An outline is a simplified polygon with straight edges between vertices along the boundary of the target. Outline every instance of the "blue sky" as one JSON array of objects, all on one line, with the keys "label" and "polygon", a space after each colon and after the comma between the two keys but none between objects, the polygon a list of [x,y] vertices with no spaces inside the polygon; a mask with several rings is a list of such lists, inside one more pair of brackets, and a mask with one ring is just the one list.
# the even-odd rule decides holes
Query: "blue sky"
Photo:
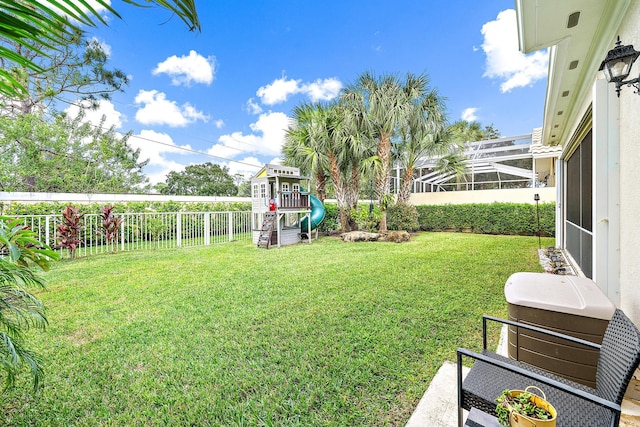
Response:
[{"label": "blue sky", "polygon": [[513,1],[440,0],[273,1],[196,0],[202,27],[201,33],[190,33],[179,19],[173,18],[163,9],[140,9],[117,2],[112,3],[124,20],[110,19],[109,26],[90,30],[89,35],[96,38],[109,54],[111,66],[123,69],[132,79],[124,93],[114,94],[112,102],[102,102],[99,111],[89,113],[88,120],[97,121],[102,114],[123,133],[130,131],[135,135],[128,141],[151,161],[145,170],[152,183],[163,181],[170,170],[183,170],[186,165],[210,161],[228,166],[233,173],[253,173],[263,164],[279,158],[284,129],[295,105],[303,101],[330,100],[365,71],[381,74],[426,73],[432,85],[447,99],[447,115],[450,122],[464,118],[494,125],[504,137],[524,134],[541,125],[547,72],[547,52],[525,56],[517,51],[517,36]]}]

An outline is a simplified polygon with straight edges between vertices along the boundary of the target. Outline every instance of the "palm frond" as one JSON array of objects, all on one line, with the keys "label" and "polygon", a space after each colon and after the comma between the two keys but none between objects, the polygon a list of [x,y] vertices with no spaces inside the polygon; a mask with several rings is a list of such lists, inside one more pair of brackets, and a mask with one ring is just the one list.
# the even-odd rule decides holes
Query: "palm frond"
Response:
[{"label": "palm frond", "polygon": [[[54,50],[65,44],[65,38],[81,30],[79,25],[94,27],[99,24],[107,25],[106,21],[96,7],[102,8],[117,17],[122,18],[107,0],[22,0],[18,3],[14,0],[0,0],[0,37],[41,53],[37,46],[42,45]],[[170,11],[176,15],[188,26],[190,31],[201,30],[200,24],[194,0],[148,0],[143,3],[139,3],[133,0],[123,0],[127,3],[140,7],[146,7],[151,3]],[[0,72],[0,94],[13,98],[26,96],[27,91],[25,84],[11,73],[11,67],[5,67]],[[24,68],[38,72],[42,71],[38,65],[25,55],[3,48],[0,51],[0,58],[6,59],[15,67]]]}]

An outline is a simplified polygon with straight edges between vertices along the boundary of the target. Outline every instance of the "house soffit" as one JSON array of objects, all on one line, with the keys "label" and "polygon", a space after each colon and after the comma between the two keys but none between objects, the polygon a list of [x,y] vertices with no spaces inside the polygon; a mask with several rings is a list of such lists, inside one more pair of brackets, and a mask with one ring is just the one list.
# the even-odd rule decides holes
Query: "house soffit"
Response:
[{"label": "house soffit", "polygon": [[598,68],[607,51],[612,48],[616,33],[627,9],[632,0],[516,0],[516,7],[520,50],[527,54],[541,49],[549,48],[549,71],[544,111],[544,118],[542,139],[545,145],[564,145],[571,139],[575,124],[579,122],[583,107],[590,100],[593,83],[598,76]]}]

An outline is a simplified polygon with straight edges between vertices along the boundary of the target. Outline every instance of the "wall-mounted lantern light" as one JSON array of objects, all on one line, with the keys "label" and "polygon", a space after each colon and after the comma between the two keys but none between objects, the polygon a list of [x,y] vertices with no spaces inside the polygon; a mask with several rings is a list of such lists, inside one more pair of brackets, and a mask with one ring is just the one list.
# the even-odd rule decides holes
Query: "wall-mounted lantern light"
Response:
[{"label": "wall-mounted lantern light", "polygon": [[640,53],[634,49],[633,45],[627,45],[621,46],[620,38],[618,35],[616,46],[608,52],[606,57],[602,63],[599,69],[604,72],[606,78],[609,83],[615,83],[618,97],[620,97],[621,85],[635,86],[635,93],[639,93],[640,89],[640,78],[636,78],[631,80],[624,81],[629,75],[633,64],[636,60]]}]

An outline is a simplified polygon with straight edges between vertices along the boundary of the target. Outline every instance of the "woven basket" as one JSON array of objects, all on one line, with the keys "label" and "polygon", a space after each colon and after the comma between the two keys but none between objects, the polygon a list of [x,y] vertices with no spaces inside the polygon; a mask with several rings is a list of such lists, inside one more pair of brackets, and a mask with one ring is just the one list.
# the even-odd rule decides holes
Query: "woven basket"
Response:
[{"label": "woven basket", "polygon": [[[533,386],[529,386],[524,391],[520,390],[511,390],[509,394],[514,397],[526,392],[531,394],[530,401],[534,403],[535,405],[548,411],[552,416],[552,418],[548,420],[543,420],[529,417],[518,413],[512,410],[512,409],[508,404],[506,405],[510,411],[510,427],[556,427],[557,413],[555,409],[546,399],[544,392],[537,387]],[[530,392],[529,389],[537,389],[543,397]]]}]

